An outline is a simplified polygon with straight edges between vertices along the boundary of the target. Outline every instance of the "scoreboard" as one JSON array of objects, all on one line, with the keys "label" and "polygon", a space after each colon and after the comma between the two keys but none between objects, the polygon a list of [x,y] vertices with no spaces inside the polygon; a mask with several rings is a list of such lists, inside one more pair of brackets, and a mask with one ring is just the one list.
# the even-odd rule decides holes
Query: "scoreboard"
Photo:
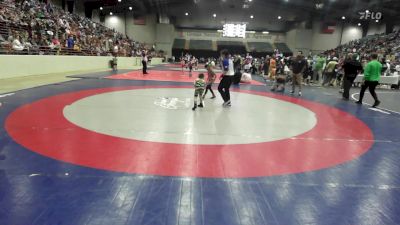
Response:
[{"label": "scoreboard", "polygon": [[223,29],[223,37],[230,37],[235,38],[233,37],[245,38],[246,36],[246,24],[224,24]]}]

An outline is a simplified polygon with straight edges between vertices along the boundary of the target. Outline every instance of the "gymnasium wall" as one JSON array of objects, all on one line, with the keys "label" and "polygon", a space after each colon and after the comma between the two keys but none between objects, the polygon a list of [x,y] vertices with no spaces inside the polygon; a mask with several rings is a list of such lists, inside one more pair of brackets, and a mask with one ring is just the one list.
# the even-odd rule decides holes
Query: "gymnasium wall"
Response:
[{"label": "gymnasium wall", "polygon": [[108,28],[114,29],[118,32],[125,34],[126,34],[126,28],[127,30],[125,19],[125,14],[121,13],[123,14],[115,14],[111,16],[110,15],[106,16],[105,21],[105,26],[110,27]]},{"label": "gymnasium wall", "polygon": [[155,40],[156,46],[156,50],[162,50],[166,53],[167,57],[171,57],[172,55],[172,48],[175,37],[175,29],[174,25],[170,24],[157,24],[156,27],[156,42]]},{"label": "gymnasium wall", "polygon": [[301,29],[294,29],[287,32],[286,36],[287,44],[289,47],[294,53],[298,51],[303,51],[303,53],[308,54],[311,49],[312,41],[312,34],[311,30]]},{"label": "gymnasium wall", "polygon": [[85,10],[84,1],[80,0],[75,0],[74,3],[74,13],[79,15],[83,17],[85,16]]},{"label": "gymnasium wall", "polygon": [[246,33],[246,39],[242,38],[230,38],[222,37],[222,33],[215,30],[206,30],[186,29],[177,29],[175,33],[175,37],[178,38],[200,40],[224,41],[230,41],[265,42],[273,43],[278,42],[286,42],[286,33],[274,33],[264,34],[260,32],[252,33]]},{"label": "gymnasium wall", "polygon": [[[135,25],[134,18],[132,13],[115,13],[112,15],[106,15],[104,25],[119,32],[127,35],[134,40],[143,43],[150,45],[156,43],[157,23],[157,19],[156,15],[148,15],[145,17],[146,25]],[[100,21],[99,16],[99,11],[93,9],[92,20],[99,22]]]},{"label": "gymnasium wall", "polygon": [[353,40],[356,40],[362,38],[362,28],[355,25],[347,25],[337,24],[333,33],[331,34],[325,34],[321,32],[322,28],[322,23],[319,21],[314,21],[311,29],[307,29],[303,27],[298,28],[290,30],[287,34],[287,43],[293,51],[298,51],[300,50],[308,54],[308,52],[319,53],[331,49],[335,48],[341,44],[345,44]]},{"label": "gymnasium wall", "polygon": [[[0,79],[9,78],[29,76],[50,74],[71,73],[77,72],[76,74],[92,71],[105,71],[110,70],[109,62],[113,57],[81,56],[42,56],[34,55],[36,56],[26,55],[0,55],[0,60],[3,64],[0,68]],[[118,57],[118,69],[137,69],[141,67],[141,57]],[[152,58],[152,65],[160,64],[163,60],[160,58]]]},{"label": "gymnasium wall", "polygon": [[62,8],[62,0],[51,0],[52,3],[58,7]]},{"label": "gymnasium wall", "polygon": [[[156,31],[157,19],[156,15],[146,15],[145,18],[146,24],[144,25],[135,25],[134,22],[134,18],[132,13],[128,13],[126,17],[126,34],[131,38],[142,43],[150,44],[151,45],[155,43],[156,37]],[[106,20],[107,22],[107,17]]]},{"label": "gymnasium wall", "polygon": [[372,35],[385,33],[386,31],[386,26],[385,24],[377,23],[373,21],[371,22],[370,22],[367,33],[367,35]]}]

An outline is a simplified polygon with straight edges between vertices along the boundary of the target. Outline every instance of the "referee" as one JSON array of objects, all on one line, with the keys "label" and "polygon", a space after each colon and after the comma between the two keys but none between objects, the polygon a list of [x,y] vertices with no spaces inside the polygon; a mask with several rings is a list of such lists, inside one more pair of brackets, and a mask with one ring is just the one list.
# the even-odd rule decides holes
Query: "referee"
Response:
[{"label": "referee", "polygon": [[234,73],[234,68],[233,61],[231,58],[231,56],[227,50],[224,50],[220,53],[225,57],[222,61],[222,65],[223,73],[221,77],[221,81],[218,87],[218,90],[222,97],[224,101],[223,106],[226,107],[231,107],[230,92],[229,90],[233,80]]},{"label": "referee", "polygon": [[147,55],[145,51],[142,51],[142,62],[143,70],[143,74],[148,74],[147,71],[147,67],[148,59]]}]

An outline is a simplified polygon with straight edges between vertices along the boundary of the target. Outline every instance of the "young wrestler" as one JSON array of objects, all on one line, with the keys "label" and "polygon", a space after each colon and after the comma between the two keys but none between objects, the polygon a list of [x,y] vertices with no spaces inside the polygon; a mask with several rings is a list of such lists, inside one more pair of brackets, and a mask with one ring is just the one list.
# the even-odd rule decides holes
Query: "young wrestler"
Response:
[{"label": "young wrestler", "polygon": [[182,72],[184,72],[184,68],[186,64],[184,59],[182,56],[181,60],[181,64]]},{"label": "young wrestler", "polygon": [[[202,72],[194,82],[194,86],[195,90],[194,95],[194,106],[192,109],[193,111],[196,110],[197,106],[201,108],[203,108],[203,94],[205,89],[206,83],[204,79],[204,75]],[[198,106],[197,103],[197,98],[201,99],[200,100],[200,104]]]},{"label": "young wrestler", "polygon": [[203,98],[204,99],[208,91],[210,91],[212,95],[211,99],[217,98],[213,91],[212,88],[213,83],[215,82],[216,76],[215,72],[213,70],[212,66],[208,64],[206,64],[206,67],[208,74],[206,86],[206,89]]}]

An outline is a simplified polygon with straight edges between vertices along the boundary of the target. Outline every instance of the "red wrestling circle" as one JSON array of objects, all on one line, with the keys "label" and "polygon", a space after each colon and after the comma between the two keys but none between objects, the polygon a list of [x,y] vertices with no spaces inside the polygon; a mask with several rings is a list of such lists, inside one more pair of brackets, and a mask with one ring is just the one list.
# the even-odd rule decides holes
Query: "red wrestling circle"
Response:
[{"label": "red wrestling circle", "polygon": [[[220,178],[236,178],[259,177],[307,172],[332,167],[357,158],[366,152],[372,146],[374,138],[372,133],[368,126],[352,115],[329,106],[301,99],[261,92],[239,90],[239,92],[268,97],[297,104],[314,112],[318,121],[316,126],[311,130],[295,137],[283,140],[262,143],[226,145],[197,145],[160,143],[127,139],[97,133],[77,126],[68,121],[63,115],[63,108],[83,98],[103,93],[125,90],[153,88],[189,88],[187,87],[153,86],[151,87],[126,87],[95,89],[63,94],[46,98],[20,107],[8,116],[5,126],[8,133],[15,141],[30,150],[47,157],[77,165],[98,169],[120,172],[151,175]],[[334,122],[330,118],[338,118]]]}]

